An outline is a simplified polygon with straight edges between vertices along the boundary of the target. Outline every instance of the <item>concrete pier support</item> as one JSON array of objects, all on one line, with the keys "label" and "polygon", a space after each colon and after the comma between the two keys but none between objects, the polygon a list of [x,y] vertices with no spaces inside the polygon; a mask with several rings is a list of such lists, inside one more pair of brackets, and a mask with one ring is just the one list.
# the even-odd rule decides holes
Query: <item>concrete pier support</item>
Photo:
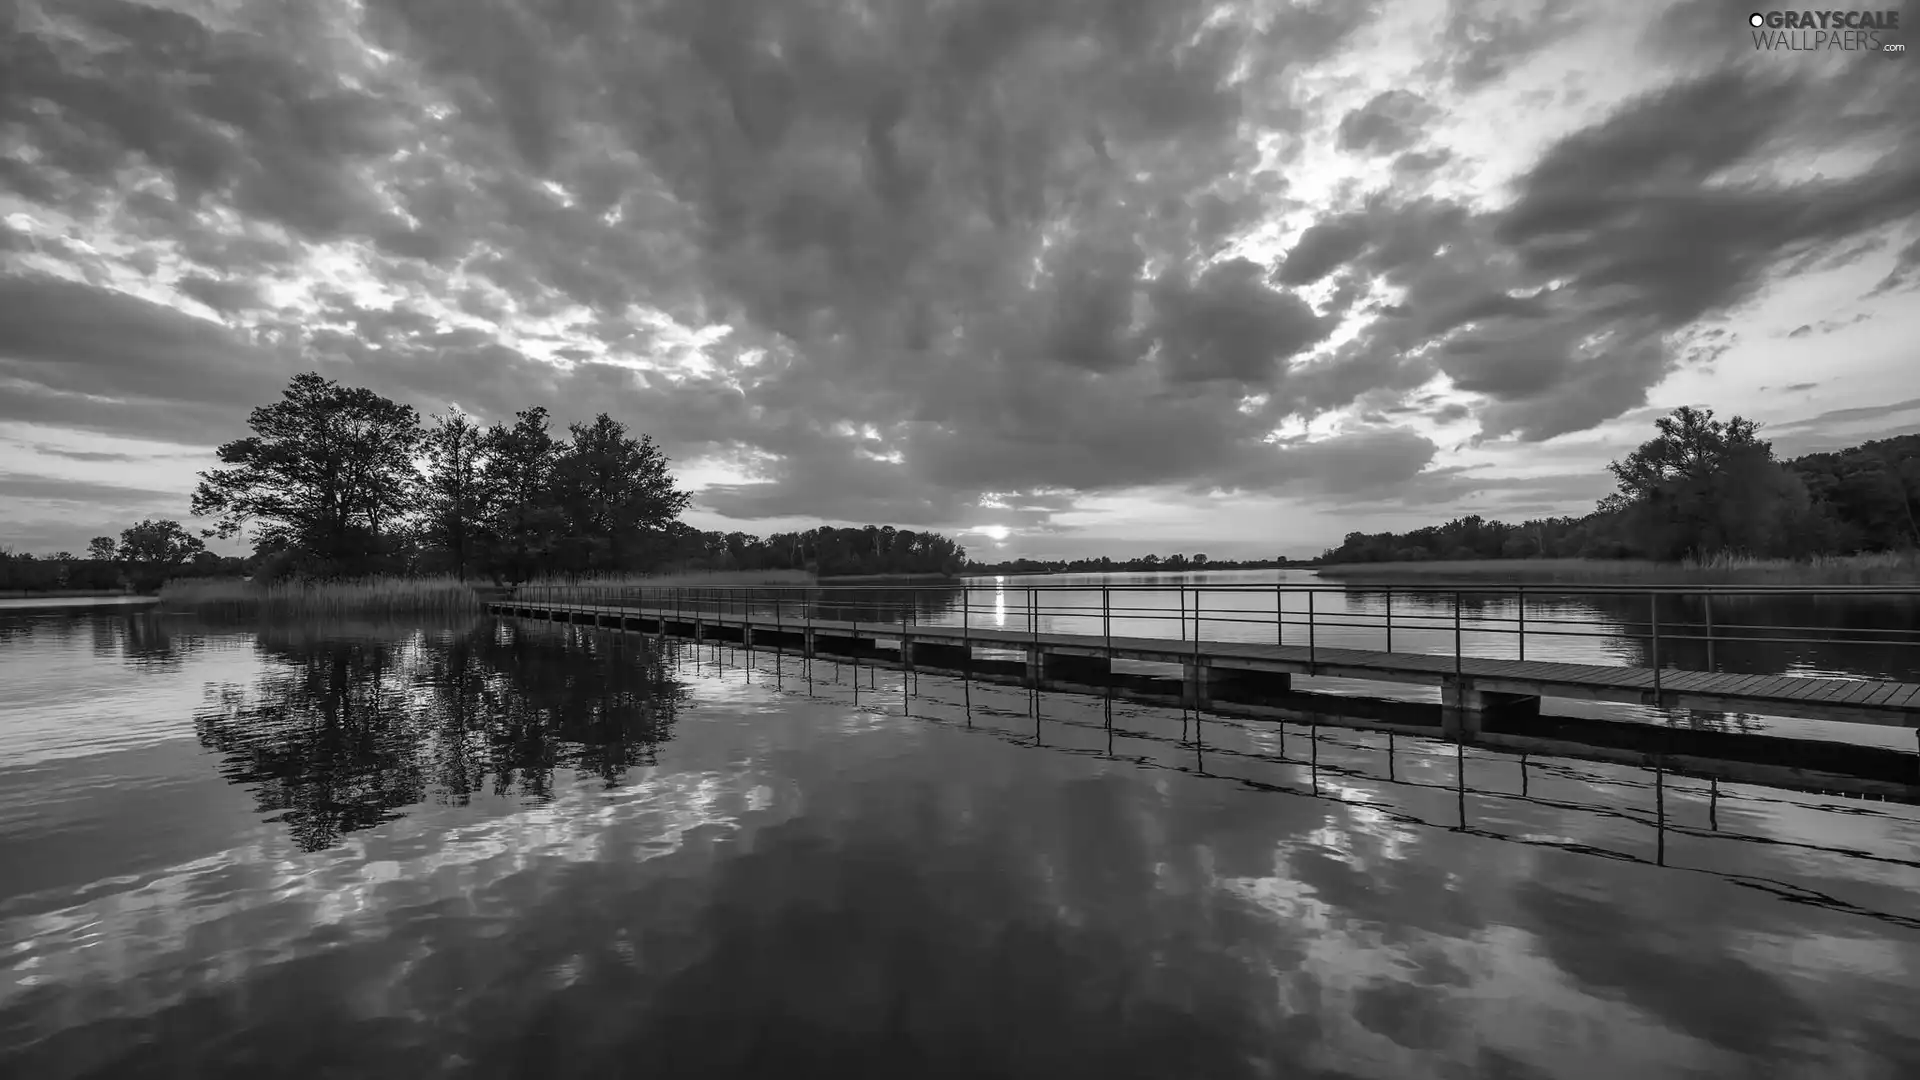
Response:
[{"label": "concrete pier support", "polygon": [[1198,662],[1190,661],[1182,664],[1181,699],[1182,706],[1204,709],[1212,706],[1212,699],[1210,682],[1211,666],[1202,660]]},{"label": "concrete pier support", "polygon": [[1109,658],[1049,653],[1042,657],[1043,676],[1048,684],[1065,683],[1088,686],[1104,686],[1111,676],[1112,666]]},{"label": "concrete pier support", "polygon": [[1540,707],[1539,696],[1476,689],[1471,683],[1457,683],[1449,681],[1442,687],[1443,734],[1469,741],[1481,735],[1487,716],[1510,717],[1538,717]]},{"label": "concrete pier support", "polygon": [[1211,707],[1218,701],[1250,701],[1287,694],[1291,691],[1292,676],[1284,672],[1270,672],[1218,667],[1203,660],[1196,666],[1192,661],[1182,664],[1181,700],[1184,705],[1205,709]]}]

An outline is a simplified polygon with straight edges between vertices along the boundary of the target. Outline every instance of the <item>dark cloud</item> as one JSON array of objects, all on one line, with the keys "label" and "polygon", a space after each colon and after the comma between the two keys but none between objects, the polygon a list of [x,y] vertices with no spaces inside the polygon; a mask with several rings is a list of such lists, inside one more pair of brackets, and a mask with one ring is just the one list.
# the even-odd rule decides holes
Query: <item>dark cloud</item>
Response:
[{"label": "dark cloud", "polygon": [[1788,431],[1812,429],[1879,419],[1900,414],[1920,411],[1920,398],[1913,398],[1881,405],[1832,410],[1809,417],[1769,426],[1771,430]]},{"label": "dark cloud", "polygon": [[1421,140],[1424,128],[1438,116],[1438,110],[1422,97],[1410,91],[1396,89],[1380,93],[1364,105],[1349,112],[1337,128],[1340,147],[1352,151],[1376,154],[1394,154],[1408,149]]},{"label": "dark cloud", "polygon": [[1425,151],[1413,151],[1399,155],[1394,161],[1395,172],[1409,177],[1433,172],[1441,168],[1453,160],[1453,152],[1443,148]]},{"label": "dark cloud", "polygon": [[1235,259],[1212,266],[1195,282],[1168,275],[1155,282],[1151,292],[1154,314],[1153,330],[1159,344],[1159,358],[1174,383],[1223,380],[1255,386],[1269,385],[1280,373],[1280,363],[1325,338],[1333,327],[1297,296],[1272,290],[1262,283],[1263,269],[1249,260]]},{"label": "dark cloud", "polygon": [[120,463],[150,460],[157,458],[186,458],[198,455],[180,453],[140,454],[106,451],[77,450],[40,443],[33,443],[29,446],[36,454],[63,458],[69,460],[90,463]]},{"label": "dark cloud", "polygon": [[1902,249],[1896,256],[1893,267],[1868,295],[1875,296],[1920,287],[1920,238],[1916,238]]},{"label": "dark cloud", "polygon": [[182,277],[174,286],[181,292],[199,301],[218,313],[229,315],[245,312],[261,306],[263,301],[257,286],[245,280],[225,280],[198,274],[190,274]]},{"label": "dark cloud", "polygon": [[204,446],[239,433],[249,408],[275,398],[294,369],[293,359],[259,347],[227,327],[122,293],[41,275],[0,275],[0,417]]},{"label": "dark cloud", "polygon": [[0,498],[80,505],[103,503],[125,506],[175,505],[183,501],[184,495],[114,484],[75,480],[44,475],[0,472]]},{"label": "dark cloud", "polygon": [[1368,245],[1369,231],[1364,219],[1350,215],[1316,223],[1306,229],[1284,258],[1273,277],[1280,284],[1298,286],[1316,282],[1359,254]]}]

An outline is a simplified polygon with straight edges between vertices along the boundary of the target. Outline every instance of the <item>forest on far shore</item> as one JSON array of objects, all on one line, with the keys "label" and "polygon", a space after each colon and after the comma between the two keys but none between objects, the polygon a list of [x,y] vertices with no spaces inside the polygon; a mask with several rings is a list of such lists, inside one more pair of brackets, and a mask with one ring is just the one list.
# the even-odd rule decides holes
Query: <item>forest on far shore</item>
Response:
[{"label": "forest on far shore", "polygon": [[1710,410],[1682,408],[1656,422],[1657,434],[1625,458],[1609,464],[1619,488],[1587,515],[1530,520],[1515,525],[1473,515],[1402,533],[1351,533],[1320,557],[1324,563],[1357,563],[1548,558],[1683,560],[1728,554],[1785,559],[1909,550],[1920,547],[1920,433],[1873,441],[1842,450],[1779,461],[1754,423],[1738,417],[1721,423]]}]

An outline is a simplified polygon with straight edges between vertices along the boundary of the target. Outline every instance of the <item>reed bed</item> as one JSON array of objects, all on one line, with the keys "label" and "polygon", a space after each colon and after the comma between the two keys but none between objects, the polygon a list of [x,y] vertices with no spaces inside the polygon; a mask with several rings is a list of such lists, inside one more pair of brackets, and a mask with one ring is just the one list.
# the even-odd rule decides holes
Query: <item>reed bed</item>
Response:
[{"label": "reed bed", "polygon": [[1320,577],[1360,581],[1536,582],[1644,585],[1920,585],[1920,552],[1898,552],[1840,556],[1821,556],[1803,560],[1761,559],[1730,553],[1673,563],[1633,560],[1538,559],[1436,561],[1329,565],[1317,568]]},{"label": "reed bed", "polygon": [[551,577],[537,578],[518,586],[518,595],[556,602],[590,602],[624,588],[700,587],[723,588],[754,586],[810,586],[817,583],[814,575],[798,570],[700,572],[648,575],[608,575],[571,578]]},{"label": "reed bed", "polygon": [[168,582],[159,593],[161,611],[239,617],[330,619],[373,616],[417,618],[449,618],[482,614],[482,601],[471,585],[449,577],[416,578],[376,577],[356,580],[319,582],[288,582],[264,586],[231,579],[193,579]]}]

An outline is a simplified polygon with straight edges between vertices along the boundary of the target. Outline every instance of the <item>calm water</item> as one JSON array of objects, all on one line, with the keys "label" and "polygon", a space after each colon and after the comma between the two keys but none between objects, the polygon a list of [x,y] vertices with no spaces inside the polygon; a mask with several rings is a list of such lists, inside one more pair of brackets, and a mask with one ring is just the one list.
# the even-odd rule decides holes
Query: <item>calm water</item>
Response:
[{"label": "calm water", "polygon": [[716,646],[651,651],[634,638],[553,625],[339,626],[273,633],[209,629],[146,612],[46,612],[0,619],[0,1076],[626,1076],[1905,1077],[1920,1065],[1920,808],[1802,796],[1553,759],[1518,759],[1351,731],[1183,718],[1180,712],[1092,700],[786,658]]}]

